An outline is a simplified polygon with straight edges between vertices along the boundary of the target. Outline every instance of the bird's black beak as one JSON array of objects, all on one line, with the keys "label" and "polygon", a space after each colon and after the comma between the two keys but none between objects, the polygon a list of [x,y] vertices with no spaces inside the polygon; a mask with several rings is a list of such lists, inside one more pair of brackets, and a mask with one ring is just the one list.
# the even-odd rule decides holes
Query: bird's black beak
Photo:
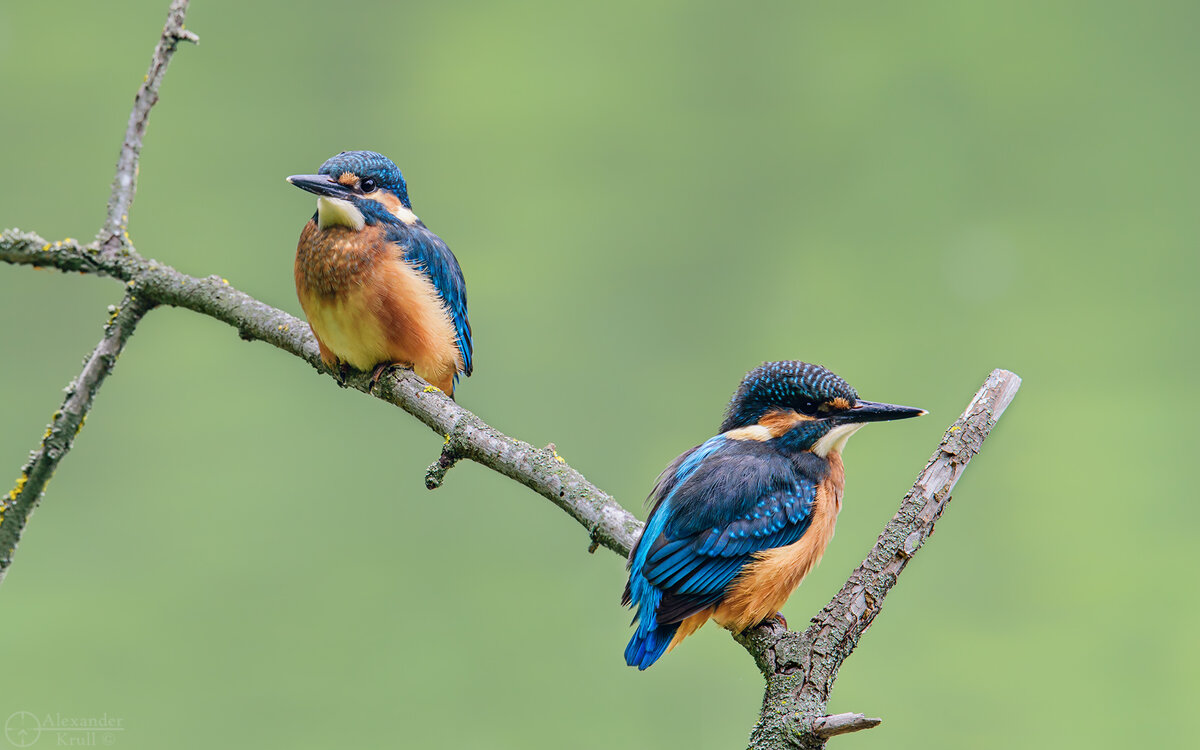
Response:
[{"label": "bird's black beak", "polygon": [[841,412],[833,417],[834,421],[846,424],[896,420],[921,416],[927,414],[926,410],[912,407],[859,400],[852,408]]},{"label": "bird's black beak", "polygon": [[348,200],[357,194],[353,189],[336,181],[327,175],[294,175],[286,178],[289,183],[304,190],[319,196]]}]

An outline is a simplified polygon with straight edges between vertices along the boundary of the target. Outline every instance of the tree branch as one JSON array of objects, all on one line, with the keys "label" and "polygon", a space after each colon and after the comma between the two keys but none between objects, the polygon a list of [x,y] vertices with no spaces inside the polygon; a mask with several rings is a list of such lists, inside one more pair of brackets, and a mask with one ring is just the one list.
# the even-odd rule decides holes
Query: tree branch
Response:
[{"label": "tree branch", "polygon": [[958,420],[946,431],[940,444],[866,558],[803,633],[790,632],[773,622],[734,637],[753,655],[767,681],[762,713],[750,739],[750,749],[790,747],[822,748],[830,735],[825,709],[838,670],[882,608],[882,603],[909,561],[923,545],[950,500],[950,492],[1018,390],[1021,380],[1013,372],[994,369]]},{"label": "tree branch", "polygon": [[[431,471],[426,483],[436,488],[454,460],[470,459],[522,483],[558,505],[587,529],[593,541],[626,556],[640,533],[642,523],[565,462],[550,445],[542,450],[499,432],[415,375],[411,370],[402,370],[383,376],[373,391],[369,391],[369,373],[354,373],[347,378],[346,385],[404,409],[448,440],[439,463],[447,462],[440,472]],[[321,363],[316,342],[307,323],[241,292],[219,277],[196,278],[143,257],[130,247],[120,254],[100,254],[94,245],[83,246],[73,241],[50,243],[35,234],[8,230],[0,234],[0,261],[106,275],[135,285],[144,298],[156,303],[184,308],[221,320],[236,329],[243,339],[263,341],[301,358],[323,374],[332,375]]]},{"label": "tree branch", "polygon": [[106,221],[97,238],[102,252],[114,252],[129,243],[126,233],[129,212],[136,190],[138,163],[150,111],[158,100],[158,92],[170,61],[180,41],[199,42],[198,36],[183,27],[189,0],[172,0],[165,25],[154,51],[149,69],[135,97],[118,161],[107,209]]},{"label": "tree branch", "polygon": [[54,414],[38,448],[32,452],[13,489],[0,498],[0,583],[4,579],[17,545],[30,515],[42,496],[58,464],[70,449],[83,426],[96,394],[113,367],[140,319],[154,304],[150,301],[137,295],[136,289],[130,289],[119,307],[110,307],[110,317],[101,340],[87,359],[79,376],[67,386],[65,399],[60,409]]}]

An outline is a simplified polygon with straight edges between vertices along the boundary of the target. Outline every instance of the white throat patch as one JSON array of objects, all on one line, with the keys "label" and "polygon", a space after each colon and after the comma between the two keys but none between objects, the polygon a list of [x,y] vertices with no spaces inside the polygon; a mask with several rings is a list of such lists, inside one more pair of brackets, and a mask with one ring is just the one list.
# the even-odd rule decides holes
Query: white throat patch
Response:
[{"label": "white throat patch", "polygon": [[318,225],[321,230],[333,226],[346,226],[360,232],[365,227],[365,220],[361,212],[353,203],[348,200],[319,196],[317,200]]},{"label": "white throat patch", "polygon": [[830,452],[842,452],[849,438],[862,427],[863,423],[845,424],[836,426],[818,440],[812,447],[812,452],[823,458],[827,457]]}]

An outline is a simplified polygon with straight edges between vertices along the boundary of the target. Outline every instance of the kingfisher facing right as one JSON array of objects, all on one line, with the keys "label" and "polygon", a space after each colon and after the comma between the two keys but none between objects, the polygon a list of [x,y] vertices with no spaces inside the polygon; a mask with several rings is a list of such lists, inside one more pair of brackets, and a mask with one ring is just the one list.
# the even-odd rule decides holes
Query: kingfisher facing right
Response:
[{"label": "kingfisher facing right", "polygon": [[417,374],[452,397],[459,373],[472,373],[472,335],[467,313],[465,282],[456,258],[444,242],[413,214],[404,178],[394,163],[382,155],[371,151],[347,151],[328,159],[315,175],[295,175],[287,178],[290,183],[317,196],[317,211],[303,229],[296,253],[295,278],[299,299],[318,343],[323,362],[337,373],[344,364],[372,373],[372,385],[387,367],[394,365],[412,367]]},{"label": "kingfisher facing right", "polygon": [[661,474],[651,494],[655,506],[629,559],[630,576],[621,603],[635,608],[636,631],[625,651],[626,662],[642,671],[710,619],[737,633],[771,618],[820,559],[833,533],[845,484],[841,452],[850,436],[867,422],[903,419],[926,414],[922,409],[861,400],[847,382],[824,367],[797,361],[768,362],[748,373],[733,396],[718,435],[680,455]]}]

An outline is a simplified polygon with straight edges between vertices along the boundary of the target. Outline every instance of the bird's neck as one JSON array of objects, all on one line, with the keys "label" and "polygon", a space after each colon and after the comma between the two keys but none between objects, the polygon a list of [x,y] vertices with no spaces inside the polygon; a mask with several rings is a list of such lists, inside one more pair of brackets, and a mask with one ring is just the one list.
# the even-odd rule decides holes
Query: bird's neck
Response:
[{"label": "bird's neck", "polygon": [[783,451],[791,461],[793,469],[797,476],[801,477],[815,484],[820,484],[826,481],[831,475],[837,475],[838,486],[841,486],[841,460],[840,455],[832,454],[823,457],[806,450]]},{"label": "bird's neck", "polygon": [[839,508],[845,485],[844,467],[840,451],[831,451],[825,457],[828,466],[825,485],[836,499]]}]

